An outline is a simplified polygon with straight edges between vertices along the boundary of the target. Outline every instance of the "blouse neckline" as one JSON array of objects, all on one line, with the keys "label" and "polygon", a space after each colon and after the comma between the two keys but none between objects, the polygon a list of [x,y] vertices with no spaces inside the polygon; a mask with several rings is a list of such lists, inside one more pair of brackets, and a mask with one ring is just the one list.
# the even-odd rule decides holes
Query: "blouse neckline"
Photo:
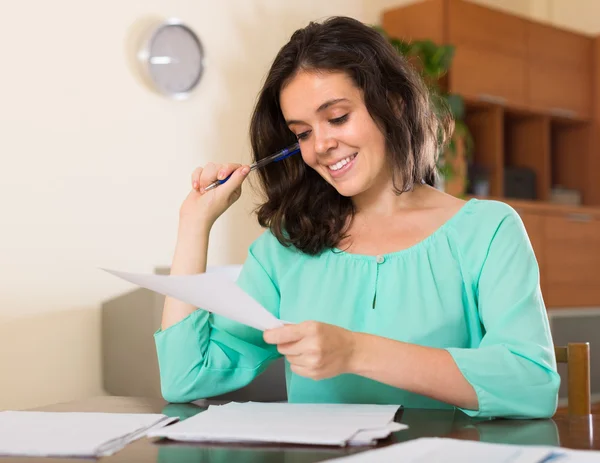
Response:
[{"label": "blouse neckline", "polygon": [[416,251],[429,245],[431,241],[441,234],[470,209],[471,205],[475,203],[478,199],[471,198],[454,214],[439,227],[420,241],[408,247],[397,251],[376,255],[353,253],[345,251],[336,247],[330,249],[330,252],[336,255],[356,259],[380,261],[390,258],[399,257]]}]

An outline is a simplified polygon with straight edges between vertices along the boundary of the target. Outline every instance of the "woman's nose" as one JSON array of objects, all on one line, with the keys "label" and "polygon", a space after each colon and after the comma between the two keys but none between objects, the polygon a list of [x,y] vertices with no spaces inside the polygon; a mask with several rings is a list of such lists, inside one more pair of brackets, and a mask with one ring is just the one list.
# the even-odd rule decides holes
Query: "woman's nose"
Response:
[{"label": "woman's nose", "polygon": [[333,137],[326,131],[315,134],[315,152],[322,155],[324,154],[328,154],[330,150],[331,150],[337,147],[337,140]]}]

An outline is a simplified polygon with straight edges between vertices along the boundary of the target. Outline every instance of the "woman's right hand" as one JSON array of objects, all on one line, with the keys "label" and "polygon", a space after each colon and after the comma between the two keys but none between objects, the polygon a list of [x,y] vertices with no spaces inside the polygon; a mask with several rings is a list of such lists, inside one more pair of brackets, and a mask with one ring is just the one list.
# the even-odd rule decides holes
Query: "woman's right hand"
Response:
[{"label": "woman's right hand", "polygon": [[[180,207],[180,224],[186,227],[191,227],[209,230],[220,215],[224,213],[241,195],[241,186],[250,171],[249,166],[243,166],[239,164],[216,164],[210,163],[205,166],[195,169],[191,177],[192,189]],[[227,178],[231,173],[232,175],[226,182],[208,191],[203,190],[214,181]]]}]

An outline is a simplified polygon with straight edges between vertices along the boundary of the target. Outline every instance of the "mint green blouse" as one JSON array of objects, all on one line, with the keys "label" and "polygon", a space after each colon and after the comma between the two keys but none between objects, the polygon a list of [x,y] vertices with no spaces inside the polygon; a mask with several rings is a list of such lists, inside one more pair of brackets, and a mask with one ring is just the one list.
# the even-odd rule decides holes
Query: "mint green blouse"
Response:
[{"label": "mint green blouse", "polygon": [[[283,247],[268,230],[252,244],[237,284],[279,318],[291,322],[314,320],[405,342],[446,349],[477,393],[479,410],[462,410],[469,415],[485,417],[549,417],[555,412],[560,378],[557,373],[553,345],[545,306],[540,289],[538,264],[521,219],[510,206],[496,201],[471,199],[450,220],[421,242],[407,249],[378,256],[352,254],[335,249],[327,250],[316,256],[307,255],[292,247]],[[280,355],[275,347],[264,342],[260,331],[202,310],[198,310],[176,324],[155,334],[163,397],[170,402],[185,402],[222,394],[245,386]],[[295,375],[286,363],[286,382],[289,402],[400,404],[406,407],[431,408],[453,408],[447,404],[357,375],[347,374],[319,381]]]}]

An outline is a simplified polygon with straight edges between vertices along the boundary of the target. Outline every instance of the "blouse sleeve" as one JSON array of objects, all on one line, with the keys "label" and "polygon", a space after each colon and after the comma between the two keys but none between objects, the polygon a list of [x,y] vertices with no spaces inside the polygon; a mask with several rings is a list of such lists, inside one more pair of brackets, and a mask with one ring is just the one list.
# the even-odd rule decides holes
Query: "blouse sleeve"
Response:
[{"label": "blouse sleeve", "polygon": [[[265,370],[269,363],[280,355],[274,346],[264,343],[261,331],[202,310],[198,309],[186,318],[164,330],[158,330],[155,334],[155,340],[159,365],[162,396],[169,402],[187,402],[223,394],[244,387]],[[255,254],[255,244],[252,245],[237,282],[240,287],[277,317],[279,308],[279,290]]]},{"label": "blouse sleeve", "polygon": [[539,418],[552,416],[556,409],[560,377],[557,372],[554,348],[545,306],[540,289],[538,264],[523,224],[517,213],[510,207],[510,212],[500,221],[490,242],[476,281],[479,316],[484,332],[481,343],[473,348],[447,348],[459,368],[475,390],[479,404],[479,410],[462,410],[470,416],[519,418]]}]

